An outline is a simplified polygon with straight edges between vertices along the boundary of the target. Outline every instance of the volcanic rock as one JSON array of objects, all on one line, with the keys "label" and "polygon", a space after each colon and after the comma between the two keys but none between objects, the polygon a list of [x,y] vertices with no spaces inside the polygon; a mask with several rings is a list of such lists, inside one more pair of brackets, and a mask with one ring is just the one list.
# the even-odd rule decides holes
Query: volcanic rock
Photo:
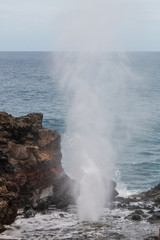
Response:
[{"label": "volcanic rock", "polygon": [[141,215],[137,214],[133,214],[131,218],[132,220],[136,221],[140,221],[141,219]]},{"label": "volcanic rock", "polygon": [[57,131],[48,129],[42,127],[42,121],[43,115],[40,113],[31,113],[25,116],[19,117],[15,117],[5,112],[0,112],[0,177],[4,178],[8,181],[14,182],[16,186],[18,186],[19,201],[18,202],[19,206],[24,206],[27,204],[31,204],[35,209],[39,204],[44,206],[44,202],[51,198],[53,199],[54,194],[58,192],[57,185],[63,186],[63,193],[60,189],[61,195],[66,196],[62,195],[68,192],[67,188],[69,188],[67,181],[70,179],[65,174],[61,164],[61,159],[62,157],[60,145],[61,139],[60,135]]},{"label": "volcanic rock", "polygon": [[125,219],[129,219],[135,221],[141,221],[142,219],[142,218],[141,214],[135,213],[137,212],[134,212],[125,217]]},{"label": "volcanic rock", "polygon": [[158,184],[158,185],[153,188],[152,188],[146,192],[143,192],[139,194],[133,195],[135,197],[140,199],[144,201],[152,201],[158,203],[160,203],[160,184]]},{"label": "volcanic rock", "polygon": [[152,216],[150,216],[147,220],[148,222],[153,223],[160,222],[160,211],[157,211],[153,213]]},{"label": "volcanic rock", "polygon": [[136,209],[135,212],[135,214],[142,215],[144,215],[144,211],[140,209]]},{"label": "volcanic rock", "polygon": [[25,206],[23,214],[25,218],[27,218],[34,217],[36,213],[36,212],[33,208],[29,206]]}]

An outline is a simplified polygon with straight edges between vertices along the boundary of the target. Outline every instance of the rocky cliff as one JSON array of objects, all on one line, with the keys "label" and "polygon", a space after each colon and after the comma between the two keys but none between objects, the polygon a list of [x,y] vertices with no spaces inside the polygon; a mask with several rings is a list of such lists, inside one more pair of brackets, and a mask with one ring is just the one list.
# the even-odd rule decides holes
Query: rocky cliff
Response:
[{"label": "rocky cliff", "polygon": [[60,135],[57,131],[48,129],[42,127],[42,121],[43,115],[40,113],[33,113],[20,117],[14,117],[5,112],[0,112],[0,177],[16,186],[18,197],[18,206],[26,206],[26,204],[30,204],[35,208],[42,204],[49,196],[55,204],[60,198],[65,200],[70,193],[70,189],[71,179],[65,175],[64,171],[61,165],[61,157],[62,159],[60,144],[61,140]]}]

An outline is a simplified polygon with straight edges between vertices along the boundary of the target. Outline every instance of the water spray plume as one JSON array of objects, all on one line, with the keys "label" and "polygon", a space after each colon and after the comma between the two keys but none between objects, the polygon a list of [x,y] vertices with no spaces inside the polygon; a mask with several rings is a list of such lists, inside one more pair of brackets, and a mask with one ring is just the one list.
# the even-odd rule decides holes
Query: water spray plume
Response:
[{"label": "water spray plume", "polygon": [[[63,140],[67,146],[71,163],[71,171],[72,177],[77,181],[77,191],[79,195],[77,199],[77,203],[78,213],[81,220],[97,220],[103,213],[106,199],[110,199],[110,187],[106,183],[106,179],[111,179],[112,164],[116,156],[115,148],[113,142],[114,131],[117,120],[121,118],[119,107],[122,101],[124,100],[123,95],[125,83],[127,76],[126,72],[120,71],[123,63],[118,65],[116,61],[121,62],[121,57],[116,54],[116,56],[112,57],[108,54],[88,53],[64,53],[56,59],[58,73],[59,85],[69,103],[68,113],[66,121],[67,129],[65,136],[68,136]],[[118,145],[115,146],[118,150]]]},{"label": "water spray plume", "polygon": [[[110,47],[113,39],[111,33],[111,24],[113,17],[109,12],[109,1],[89,1],[83,5],[85,1],[79,1],[80,4],[75,4],[73,8],[76,12],[70,11],[72,18],[72,23],[66,20],[66,27],[69,31],[64,30],[64,39],[69,45],[67,49],[78,50],[78,52],[66,53],[58,54],[55,63],[57,71],[57,77],[59,85],[65,97],[69,107],[66,122],[67,128],[64,140],[67,146],[71,162],[71,173],[77,184],[77,191],[79,194],[77,200],[77,210],[81,220],[97,220],[103,213],[106,199],[110,199],[110,188],[106,184],[106,180],[111,178],[112,163],[116,156],[115,150],[113,146],[113,138],[116,121],[121,119],[119,107],[123,100],[126,78],[127,80],[129,74],[124,65],[125,60],[125,55],[121,54],[112,54],[99,52],[102,50]],[[73,49],[70,45],[73,44]]]}]

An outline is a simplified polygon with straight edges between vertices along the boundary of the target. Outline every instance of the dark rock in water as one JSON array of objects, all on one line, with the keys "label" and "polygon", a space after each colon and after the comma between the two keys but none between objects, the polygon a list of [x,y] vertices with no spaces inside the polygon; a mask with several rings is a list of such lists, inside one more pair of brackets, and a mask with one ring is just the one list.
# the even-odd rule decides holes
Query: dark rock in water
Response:
[{"label": "dark rock in water", "polygon": [[34,217],[36,213],[36,211],[30,206],[26,206],[24,209],[24,210],[23,214],[25,218],[27,218]]},{"label": "dark rock in water", "polygon": [[65,216],[63,215],[65,214],[61,213],[58,215],[63,218]]},{"label": "dark rock in water", "polygon": [[34,209],[45,209],[51,201],[55,198],[63,201],[65,197],[65,204],[68,204],[72,200],[70,186],[72,180],[65,174],[61,164],[61,159],[62,157],[60,144],[61,140],[60,134],[57,131],[48,129],[42,127],[42,121],[43,115],[40,113],[33,113],[20,117],[14,117],[4,112],[0,112],[0,176],[13,183],[15,183],[7,187],[12,190],[18,186],[17,192],[18,196],[18,206],[26,206],[26,204],[32,205]]},{"label": "dark rock in water", "polygon": [[46,197],[48,198],[44,198],[38,201],[38,205],[35,206],[37,207],[34,207],[35,210],[40,211],[45,211],[43,210],[48,209],[51,203],[51,197]]},{"label": "dark rock in water", "polygon": [[143,216],[144,218],[144,212],[141,210],[135,210],[135,211],[127,216],[126,219],[129,219],[135,221],[141,221],[142,219]]},{"label": "dark rock in water", "polygon": [[17,215],[17,208],[18,192],[15,183],[9,182],[11,181],[7,181],[4,179],[0,178],[0,226],[1,232],[4,228],[3,225],[8,225],[14,222],[15,219]]},{"label": "dark rock in water", "polygon": [[141,219],[141,215],[137,214],[134,213],[131,218],[132,220],[136,221],[140,221]]},{"label": "dark rock in water", "polygon": [[135,214],[143,215],[144,214],[143,210],[139,209],[136,209],[135,212]]}]

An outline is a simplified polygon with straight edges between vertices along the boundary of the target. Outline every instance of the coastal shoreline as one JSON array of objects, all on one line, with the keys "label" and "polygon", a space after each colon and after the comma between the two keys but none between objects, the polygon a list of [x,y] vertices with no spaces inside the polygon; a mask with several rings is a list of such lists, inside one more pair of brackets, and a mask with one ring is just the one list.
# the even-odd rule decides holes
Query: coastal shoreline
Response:
[{"label": "coastal shoreline", "polygon": [[[67,176],[61,164],[61,160],[62,156],[61,151],[61,136],[57,131],[43,128],[42,124],[43,114],[39,113],[33,113],[20,117],[15,117],[5,112],[0,112],[0,192],[1,196],[0,201],[0,232],[5,234],[8,225],[14,226],[16,219],[26,219],[30,218],[33,219],[38,214],[50,214],[54,208],[54,213],[60,211],[59,216],[63,219],[66,213],[70,214],[70,205],[73,208],[75,201],[72,191],[75,183],[69,176]],[[114,215],[114,218],[120,219],[122,218],[134,224],[142,222],[145,222],[151,225],[158,225],[160,222],[160,213],[159,209],[160,199],[160,184],[148,191],[143,193],[131,196],[127,198],[123,198],[119,196],[116,190],[116,185],[113,181],[113,197],[111,202],[106,205],[107,209],[110,211],[111,219],[113,211],[128,212],[125,216]],[[115,233],[115,239],[123,239],[123,234]],[[159,239],[151,236],[147,236],[143,239]],[[83,239],[80,235],[77,239]]]}]

